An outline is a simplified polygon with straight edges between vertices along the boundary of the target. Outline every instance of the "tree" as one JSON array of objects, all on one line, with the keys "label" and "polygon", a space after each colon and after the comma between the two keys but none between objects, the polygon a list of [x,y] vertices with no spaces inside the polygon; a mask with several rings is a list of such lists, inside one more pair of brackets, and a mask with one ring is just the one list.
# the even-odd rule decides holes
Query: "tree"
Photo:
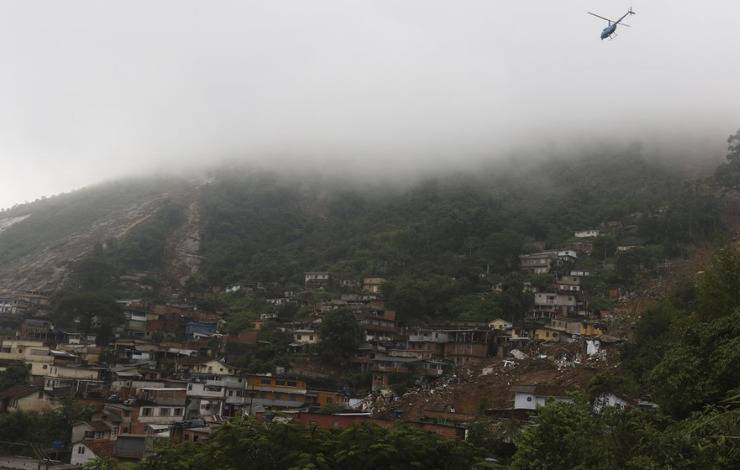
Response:
[{"label": "tree", "polygon": [[603,260],[613,257],[616,252],[617,247],[617,243],[616,239],[612,236],[600,236],[594,241],[593,246],[593,255],[596,259]]},{"label": "tree", "polygon": [[696,324],[689,323],[682,325],[675,334],[670,348],[666,350],[660,362],[648,373],[646,378],[654,398],[663,409],[677,419],[682,419],[710,404],[718,404],[740,385],[740,370],[737,366],[740,362],[740,309],[736,313],[719,318],[696,329]]},{"label": "tree", "polygon": [[587,389],[587,397],[592,404],[598,398],[605,394],[613,393],[623,398],[630,398],[635,397],[638,393],[639,388],[631,377],[610,371],[604,371],[594,376],[589,383]]},{"label": "tree", "polygon": [[224,424],[203,443],[186,443],[162,449],[142,462],[139,468],[143,470],[181,470],[201,468],[252,468],[264,470],[309,469],[337,470],[344,469],[371,470],[382,468],[405,470],[409,469],[454,470],[472,468],[480,459],[475,449],[466,443],[443,438],[435,434],[412,427],[402,426],[383,428],[368,424],[355,425],[345,429],[325,429],[294,424],[264,423],[249,418],[232,420]]},{"label": "tree", "polygon": [[720,250],[714,257],[708,269],[700,276],[697,287],[698,311],[702,319],[711,319],[726,315],[732,312],[740,306],[740,251],[731,246]]},{"label": "tree", "polygon": [[27,384],[30,376],[29,369],[24,365],[12,365],[7,367],[4,371],[0,372],[0,391],[1,391],[16,385]]},{"label": "tree", "polygon": [[52,299],[54,319],[62,325],[85,334],[95,333],[97,345],[108,345],[113,339],[113,328],[123,322],[123,313],[113,297],[105,293],[99,292],[87,292],[66,291],[59,294]]},{"label": "tree", "polygon": [[715,172],[715,179],[723,186],[736,189],[740,188],[740,129],[733,135],[729,136],[728,141],[728,146],[727,163],[719,166]]},{"label": "tree", "polygon": [[607,468],[608,457],[600,442],[605,431],[593,416],[590,405],[582,397],[574,403],[558,402],[551,401],[544,407],[540,409],[533,425],[526,428],[515,440],[517,450],[512,463],[511,469],[540,469],[544,470],[602,468]]},{"label": "tree", "polygon": [[519,428],[519,424],[515,421],[509,420],[500,420],[492,421],[483,419],[479,419],[470,423],[467,428],[467,436],[466,441],[471,445],[479,449],[484,455],[493,457],[500,462],[509,462],[516,450],[514,439]]},{"label": "tree", "polygon": [[346,364],[358,348],[362,341],[363,330],[355,318],[350,312],[342,310],[334,310],[325,315],[322,319],[319,331],[319,352],[322,359],[331,364],[338,365]]}]

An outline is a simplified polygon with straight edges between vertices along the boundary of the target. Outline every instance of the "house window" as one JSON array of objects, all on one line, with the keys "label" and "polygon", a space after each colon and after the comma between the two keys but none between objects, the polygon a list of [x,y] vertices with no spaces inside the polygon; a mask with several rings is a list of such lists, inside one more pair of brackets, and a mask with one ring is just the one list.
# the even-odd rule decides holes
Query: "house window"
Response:
[{"label": "house window", "polygon": [[170,409],[168,408],[160,408],[160,416],[165,417],[171,416],[170,415]]},{"label": "house window", "polygon": [[262,378],[260,381],[261,384],[266,385],[270,385],[271,383],[271,379],[267,378]]},{"label": "house window", "polygon": [[78,454],[84,454],[85,452],[85,447],[83,446],[78,446]]},{"label": "house window", "polygon": [[174,408],[173,413],[174,416],[181,416],[183,412],[183,409],[181,408]]},{"label": "house window", "polygon": [[142,416],[147,417],[152,416],[152,408],[148,408],[144,407],[146,408],[142,408]]}]

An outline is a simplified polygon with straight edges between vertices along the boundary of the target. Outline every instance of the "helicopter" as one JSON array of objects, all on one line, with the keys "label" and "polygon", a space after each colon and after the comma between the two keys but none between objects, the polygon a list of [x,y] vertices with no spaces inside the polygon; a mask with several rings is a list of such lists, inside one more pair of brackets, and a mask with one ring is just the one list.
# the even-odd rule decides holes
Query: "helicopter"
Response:
[{"label": "helicopter", "polygon": [[627,12],[620,18],[616,21],[604,17],[591,12],[586,12],[589,14],[596,17],[608,22],[608,26],[602,30],[601,35],[602,40],[612,37],[612,35],[616,36],[617,25],[621,24],[623,26],[630,26],[622,22],[627,16],[635,14],[631,6]]}]

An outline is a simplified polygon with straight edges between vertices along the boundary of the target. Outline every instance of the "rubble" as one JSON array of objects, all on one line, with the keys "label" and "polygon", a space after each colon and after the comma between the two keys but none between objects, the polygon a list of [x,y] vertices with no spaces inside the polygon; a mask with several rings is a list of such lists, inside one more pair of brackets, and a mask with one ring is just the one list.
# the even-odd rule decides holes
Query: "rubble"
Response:
[{"label": "rubble", "polygon": [[509,353],[510,355],[519,360],[523,360],[528,358],[527,354],[526,354],[521,351],[517,349],[512,349]]}]

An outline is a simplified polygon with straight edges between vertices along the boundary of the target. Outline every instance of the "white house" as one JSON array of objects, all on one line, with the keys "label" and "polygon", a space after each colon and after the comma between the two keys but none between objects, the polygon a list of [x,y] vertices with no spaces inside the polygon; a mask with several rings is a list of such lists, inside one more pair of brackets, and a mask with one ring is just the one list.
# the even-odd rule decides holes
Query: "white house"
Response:
[{"label": "white house", "polygon": [[70,459],[70,464],[79,466],[83,466],[97,459],[103,458],[103,455],[98,455],[93,449],[89,442],[80,441],[73,444],[72,447],[72,451]]},{"label": "white house", "polygon": [[573,402],[572,398],[568,397],[564,390],[559,387],[543,385],[520,385],[511,387],[515,395],[514,400],[514,409],[534,410],[545,405],[549,399],[562,402]]},{"label": "white house", "polygon": [[294,339],[294,342],[304,344],[314,344],[318,343],[318,334],[315,330],[311,329],[300,329],[294,331],[293,335]]},{"label": "white house", "polygon": [[488,325],[490,329],[495,330],[507,330],[512,328],[513,324],[512,323],[500,318],[498,318],[488,323]]},{"label": "white house", "polygon": [[616,407],[622,409],[626,408],[631,405],[628,401],[612,393],[604,393],[595,399],[593,404],[593,408],[594,412],[599,412],[605,408],[610,407]]},{"label": "white house", "polygon": [[236,369],[218,360],[211,360],[202,363],[194,364],[192,372],[200,374],[225,375],[236,375]]},{"label": "white house", "polygon": [[600,232],[599,230],[590,229],[590,230],[575,231],[574,236],[576,238],[594,238],[599,236]]}]

